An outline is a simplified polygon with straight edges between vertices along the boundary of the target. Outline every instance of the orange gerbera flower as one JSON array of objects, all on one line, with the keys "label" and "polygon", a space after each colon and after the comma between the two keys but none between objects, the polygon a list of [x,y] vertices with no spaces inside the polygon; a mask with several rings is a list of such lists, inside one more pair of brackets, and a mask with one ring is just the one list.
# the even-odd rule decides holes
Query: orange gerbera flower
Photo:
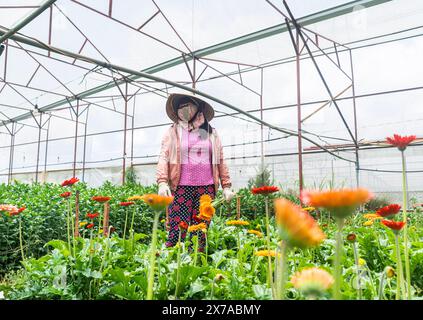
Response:
[{"label": "orange gerbera flower", "polygon": [[251,229],[252,230],[248,230],[247,233],[256,235],[256,236],[260,238],[264,236],[263,235],[260,231]]},{"label": "orange gerbera flower", "polygon": [[210,204],[212,203],[202,203],[199,209],[200,213],[198,217],[199,218],[208,221],[210,221],[213,216],[215,213],[215,208]]},{"label": "orange gerbera flower", "polygon": [[302,201],[310,206],[327,208],[335,217],[344,218],[352,214],[360,205],[365,203],[370,200],[373,196],[367,189],[360,188],[356,189],[345,189],[322,191],[308,191],[302,192],[301,197]]},{"label": "orange gerbera flower", "polygon": [[292,285],[297,289],[301,291],[306,295],[310,295],[317,296],[321,295],[324,291],[328,290],[334,283],[334,279],[331,274],[324,270],[316,267],[312,267],[310,268],[306,268],[296,273],[292,276],[291,281]]},{"label": "orange gerbera flower", "polygon": [[200,223],[198,224],[189,226],[188,228],[188,232],[195,232],[201,230],[202,230],[202,231],[207,229],[207,225],[204,223]]},{"label": "orange gerbera flower", "polygon": [[142,200],[148,204],[153,210],[157,211],[161,211],[163,210],[171,204],[174,198],[171,196],[163,196],[156,194],[146,194],[142,196]]},{"label": "orange gerbera flower", "polygon": [[285,199],[281,198],[274,201],[276,216],[276,220],[281,229],[283,238],[292,246],[305,247],[315,246],[325,239],[325,235],[324,234],[316,222],[310,214],[304,211],[300,207]]},{"label": "orange gerbera flower", "polygon": [[107,202],[111,200],[111,197],[105,196],[95,196],[91,198],[93,199],[91,200],[102,203]]},{"label": "orange gerbera flower", "polygon": [[199,200],[200,204],[205,203],[209,203],[209,205],[212,201],[212,200],[211,196],[207,194],[203,194],[200,198]]}]

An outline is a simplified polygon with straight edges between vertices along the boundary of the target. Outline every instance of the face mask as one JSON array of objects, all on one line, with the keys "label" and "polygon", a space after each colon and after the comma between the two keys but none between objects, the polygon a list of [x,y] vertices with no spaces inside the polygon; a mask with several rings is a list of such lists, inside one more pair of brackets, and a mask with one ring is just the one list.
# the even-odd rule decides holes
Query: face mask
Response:
[{"label": "face mask", "polygon": [[189,122],[198,110],[198,107],[192,104],[188,104],[188,105],[178,109],[177,114],[178,112],[178,116],[182,121]]}]

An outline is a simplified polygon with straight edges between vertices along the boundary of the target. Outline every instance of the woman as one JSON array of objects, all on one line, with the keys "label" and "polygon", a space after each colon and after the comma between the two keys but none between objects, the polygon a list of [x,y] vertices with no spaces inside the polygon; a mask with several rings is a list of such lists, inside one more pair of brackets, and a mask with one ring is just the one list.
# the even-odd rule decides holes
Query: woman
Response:
[{"label": "woman", "polygon": [[[220,183],[223,188],[223,195],[226,201],[230,201],[234,195],[231,189],[231,183],[228,169],[224,161],[221,141],[215,130],[208,124],[214,115],[214,110],[208,103],[196,97],[183,94],[170,94],[166,104],[166,112],[170,119],[174,122],[164,135],[162,141],[156,176],[159,187],[159,195],[174,195],[174,200],[169,207],[169,218],[167,247],[173,246],[177,243],[179,234],[179,223],[183,221],[190,225],[197,224],[201,222],[197,217],[199,208],[199,199],[201,195],[207,194],[214,198]],[[205,235],[200,231],[199,240],[199,251],[203,251],[205,246]],[[182,231],[181,239],[185,239],[186,231]]]}]

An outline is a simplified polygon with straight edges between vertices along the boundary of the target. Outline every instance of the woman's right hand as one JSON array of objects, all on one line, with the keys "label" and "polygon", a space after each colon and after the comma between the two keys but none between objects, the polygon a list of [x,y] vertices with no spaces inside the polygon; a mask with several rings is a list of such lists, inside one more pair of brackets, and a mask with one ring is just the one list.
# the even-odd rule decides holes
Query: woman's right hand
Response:
[{"label": "woman's right hand", "polygon": [[169,187],[168,183],[164,182],[160,182],[162,183],[159,183],[158,194],[161,196],[171,196],[171,191]]}]

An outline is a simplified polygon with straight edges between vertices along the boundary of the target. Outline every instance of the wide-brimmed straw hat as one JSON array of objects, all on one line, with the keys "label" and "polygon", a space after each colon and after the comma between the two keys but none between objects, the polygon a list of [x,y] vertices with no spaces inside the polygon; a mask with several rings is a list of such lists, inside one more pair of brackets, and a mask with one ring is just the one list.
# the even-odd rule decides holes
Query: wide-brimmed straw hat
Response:
[{"label": "wide-brimmed straw hat", "polygon": [[166,104],[166,112],[170,119],[175,122],[178,122],[177,109],[179,105],[182,98],[187,98],[193,100],[193,104],[202,105],[203,109],[203,114],[207,121],[210,121],[214,116],[214,110],[211,105],[198,97],[187,94],[174,93],[169,95]]}]

